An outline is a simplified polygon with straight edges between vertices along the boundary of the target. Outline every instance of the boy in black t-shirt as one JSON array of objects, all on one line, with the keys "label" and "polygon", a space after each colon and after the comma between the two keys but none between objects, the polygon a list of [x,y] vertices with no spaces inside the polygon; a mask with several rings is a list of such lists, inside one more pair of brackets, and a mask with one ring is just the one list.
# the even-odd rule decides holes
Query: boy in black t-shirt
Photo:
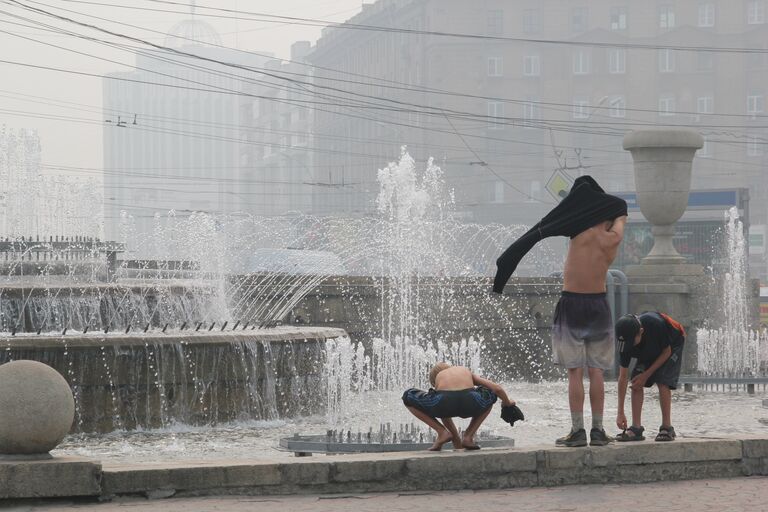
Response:
[{"label": "boy in black t-shirt", "polygon": [[[652,387],[655,383],[658,387],[662,416],[662,423],[655,441],[673,441],[676,436],[675,431],[671,424],[671,390],[676,390],[681,369],[685,334],[684,327],[667,315],[657,312],[646,312],[639,316],[633,315],[626,315],[619,319],[615,327],[615,332],[620,354],[620,371],[618,383],[618,407],[617,426],[624,431],[615,438],[621,442],[645,440],[641,417],[644,394],[644,387]],[[631,393],[632,425],[628,427],[624,407],[630,363],[634,358],[637,362],[631,376]]]}]

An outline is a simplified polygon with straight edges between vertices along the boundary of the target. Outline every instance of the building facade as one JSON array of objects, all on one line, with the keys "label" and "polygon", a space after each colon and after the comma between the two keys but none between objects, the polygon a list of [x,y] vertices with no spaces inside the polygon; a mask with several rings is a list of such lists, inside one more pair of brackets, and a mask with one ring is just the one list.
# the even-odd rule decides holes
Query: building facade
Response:
[{"label": "building facade", "polygon": [[247,84],[246,90],[255,97],[245,107],[241,118],[246,119],[245,134],[250,143],[243,164],[249,171],[250,191],[258,200],[252,201],[250,213],[267,216],[282,215],[294,212],[309,212],[312,208],[312,191],[317,186],[323,186],[314,182],[314,142],[312,133],[314,108],[313,95],[307,90],[312,82],[311,67],[304,63],[311,50],[311,43],[305,41],[292,44],[290,61],[272,60],[265,64],[267,77],[261,84]]},{"label": "building facade", "polygon": [[135,70],[107,75],[104,81],[104,184],[106,237],[120,241],[124,235],[126,219],[131,231],[139,234],[152,232],[157,216],[161,218],[171,212],[180,217],[199,212],[221,215],[236,214],[253,209],[269,192],[250,190],[254,177],[247,165],[251,145],[245,128],[252,122],[242,117],[254,99],[246,90],[250,84],[257,83],[263,76],[248,68],[261,69],[269,58],[222,47],[215,31],[202,21],[192,19],[180,23],[171,31],[164,45],[195,56],[190,57],[165,51],[149,51],[138,54]]},{"label": "building facade", "polygon": [[[768,183],[765,172],[768,132],[765,121],[765,97],[768,92],[768,31],[765,0],[664,0],[645,2],[618,0],[484,0],[476,3],[457,0],[379,0],[348,21],[352,24],[398,28],[392,31],[326,28],[310,58],[313,64],[338,71],[317,71],[316,84],[345,90],[315,114],[316,146],[329,151],[317,153],[316,166],[336,188],[315,191],[315,211],[361,213],[373,209],[376,170],[397,156],[399,144],[406,143],[417,160],[436,157],[456,193],[457,210],[468,220],[509,224],[534,222],[555,203],[547,187],[556,172],[572,178],[589,173],[611,191],[634,190],[631,156],[620,147],[627,130],[651,126],[687,127],[701,132],[707,142],[694,161],[693,190],[747,188],[752,196],[749,223],[757,232],[768,223]],[[481,37],[444,36],[437,33],[473,34]],[[756,273],[765,278],[765,264]],[[727,51],[744,47],[753,51]]]}]

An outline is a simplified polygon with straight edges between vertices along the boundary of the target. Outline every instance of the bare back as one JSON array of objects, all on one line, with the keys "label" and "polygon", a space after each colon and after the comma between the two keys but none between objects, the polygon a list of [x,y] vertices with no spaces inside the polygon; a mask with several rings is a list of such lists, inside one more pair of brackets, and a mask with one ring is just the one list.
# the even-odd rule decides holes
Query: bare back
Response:
[{"label": "bare back", "polygon": [[474,385],[473,376],[471,372],[468,368],[460,366],[451,366],[437,374],[435,381],[435,389],[445,391],[462,390],[472,388]]},{"label": "bare back", "polygon": [[623,230],[626,217],[621,217],[612,222],[604,222],[590,228],[571,239],[564,269],[564,290],[576,293],[603,293],[606,289],[606,274],[617,254],[619,246],[623,237]]}]

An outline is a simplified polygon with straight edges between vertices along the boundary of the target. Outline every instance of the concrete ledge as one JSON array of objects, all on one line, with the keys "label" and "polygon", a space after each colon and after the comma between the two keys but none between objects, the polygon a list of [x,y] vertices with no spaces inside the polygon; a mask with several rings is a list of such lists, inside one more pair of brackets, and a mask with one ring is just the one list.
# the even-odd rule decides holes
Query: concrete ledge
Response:
[{"label": "concrete ledge", "polygon": [[103,470],[100,464],[76,459],[59,459],[37,462],[0,462],[0,484],[0,498],[90,496],[108,499],[119,496],[142,496],[153,498],[177,496],[228,495],[245,494],[256,495],[351,493],[505,488],[596,483],[628,483],[760,475],[768,475],[768,436],[740,439],[681,439],[671,443],[639,442],[592,448],[555,448],[550,446],[521,449],[485,449],[478,452],[441,453],[417,452],[330,456],[290,459],[271,459],[255,461],[205,460],[166,464],[105,464]]},{"label": "concrete ledge", "polygon": [[174,495],[193,496],[219,494],[247,494],[350,493],[504,488],[614,482],[623,483],[743,476],[768,473],[768,438],[717,439],[681,440],[665,444],[649,442],[618,444],[597,448],[568,448],[538,447],[523,449],[486,449],[479,452],[449,453],[409,452],[381,454],[322,456],[313,459],[269,460],[250,463],[245,462],[209,461],[133,466],[106,466],[103,473],[102,498],[124,495],[159,497]]},{"label": "concrete ledge", "polygon": [[100,463],[78,458],[63,457],[54,459],[35,461],[0,461],[0,499],[40,498],[57,497],[97,496],[101,494],[101,484],[102,468]]},{"label": "concrete ledge", "polygon": [[165,333],[155,331],[144,333],[140,336],[117,333],[104,334],[98,331],[92,331],[85,335],[73,332],[66,336],[22,334],[12,337],[7,337],[3,340],[9,348],[64,349],[62,340],[66,340],[69,349],[99,347],[104,345],[115,346],[142,346],[146,343],[177,346],[181,343],[188,345],[228,345],[238,342],[267,341],[283,342],[307,340],[319,340],[347,336],[346,330],[328,327],[305,327],[283,326],[253,330],[225,331],[220,330],[195,332],[193,324],[191,329],[184,331],[173,331]]}]

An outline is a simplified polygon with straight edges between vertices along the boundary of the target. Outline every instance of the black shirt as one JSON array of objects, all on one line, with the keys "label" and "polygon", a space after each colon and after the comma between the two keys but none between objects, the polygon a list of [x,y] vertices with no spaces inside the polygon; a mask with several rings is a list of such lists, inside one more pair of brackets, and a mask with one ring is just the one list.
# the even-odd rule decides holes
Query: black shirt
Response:
[{"label": "black shirt", "polygon": [[[640,315],[639,319],[644,331],[639,344],[635,346],[628,346],[621,352],[620,361],[621,366],[625,368],[629,367],[631,359],[636,358],[638,362],[646,367],[651,366],[667,347],[671,347],[673,352],[684,344],[684,337],[682,333],[673,327],[657,312],[647,312]],[[624,343],[632,343],[634,340],[628,340]]]},{"label": "black shirt", "polygon": [[590,176],[583,176],[576,179],[572,188],[568,195],[538,223],[506,249],[496,262],[497,270],[494,281],[493,292],[502,293],[506,284],[522,259],[538,242],[546,238],[556,236],[566,236],[572,238],[601,222],[615,219],[627,215],[627,204],[625,200],[608,194]]}]

